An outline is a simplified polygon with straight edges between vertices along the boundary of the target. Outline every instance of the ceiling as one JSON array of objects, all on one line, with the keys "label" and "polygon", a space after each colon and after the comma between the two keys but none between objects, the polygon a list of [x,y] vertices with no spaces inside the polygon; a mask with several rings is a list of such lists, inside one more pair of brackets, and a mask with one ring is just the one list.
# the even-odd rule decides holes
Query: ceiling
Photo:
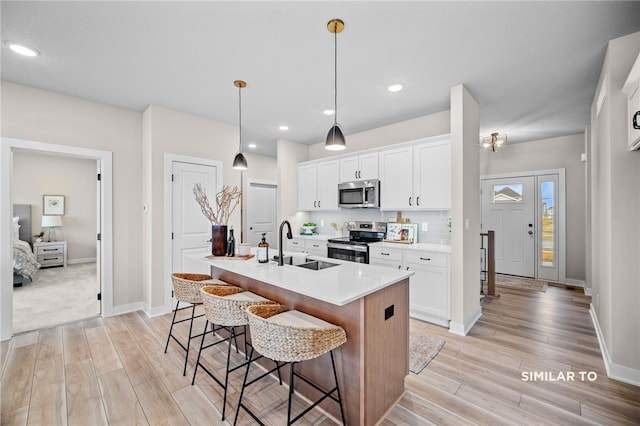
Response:
[{"label": "ceiling", "polygon": [[[589,113],[608,40],[640,30],[640,2],[361,2],[242,2],[152,2],[62,2],[2,1],[2,79],[142,112],[151,103],[238,125],[238,90],[232,82],[241,78],[249,84],[242,92],[242,127],[244,151],[251,142],[257,145],[253,152],[275,156],[277,138],[309,144],[323,142],[334,120],[322,111],[333,106],[334,37],[326,28],[327,21],[337,17],[345,21],[345,30],[338,35],[338,116],[347,138],[350,134],[449,109],[450,88],[463,82],[481,107],[481,136],[497,131],[507,133],[510,144],[582,132],[589,121]],[[23,58],[8,50],[4,42],[11,40],[27,44],[42,52],[37,58]],[[390,94],[386,87],[393,83],[404,83],[404,91]],[[283,123],[290,127],[285,133],[277,128]]]}]

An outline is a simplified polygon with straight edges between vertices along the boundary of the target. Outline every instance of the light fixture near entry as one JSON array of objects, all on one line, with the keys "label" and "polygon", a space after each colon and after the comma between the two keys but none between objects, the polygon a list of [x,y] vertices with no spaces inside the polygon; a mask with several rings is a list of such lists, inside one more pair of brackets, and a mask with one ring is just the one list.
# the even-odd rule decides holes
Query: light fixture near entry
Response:
[{"label": "light fixture near entry", "polygon": [[333,19],[327,23],[327,27],[330,32],[334,34],[334,113],[334,124],[328,132],[325,145],[325,149],[330,150],[342,150],[346,148],[345,138],[342,130],[337,121],[338,112],[337,107],[337,34],[343,31],[345,26],[343,21],[339,19]]},{"label": "light fixture near entry", "polygon": [[507,142],[507,134],[500,134],[497,132],[495,132],[490,135],[482,138],[481,143],[482,148],[495,152],[502,148]]},{"label": "light fixture near entry", "polygon": [[247,161],[245,157],[242,152],[242,115],[241,92],[242,88],[247,87],[247,82],[240,80],[234,81],[234,86],[238,87],[239,99],[239,147],[238,152],[235,157],[233,163],[233,169],[238,170],[247,170],[248,166]]}]

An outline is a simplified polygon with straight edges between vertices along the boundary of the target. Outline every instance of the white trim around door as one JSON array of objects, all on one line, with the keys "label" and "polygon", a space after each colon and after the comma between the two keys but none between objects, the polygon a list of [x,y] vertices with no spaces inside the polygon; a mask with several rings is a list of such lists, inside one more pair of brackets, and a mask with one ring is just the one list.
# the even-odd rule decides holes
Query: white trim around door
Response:
[{"label": "white trim around door", "polygon": [[[567,283],[566,272],[566,169],[551,169],[547,170],[528,171],[488,175],[484,175],[480,177],[481,183],[485,180],[509,178],[519,178],[529,176],[535,177],[536,187],[535,193],[536,201],[536,224],[541,216],[542,206],[540,206],[541,200],[539,194],[539,182],[549,176],[557,175],[557,205],[554,209],[554,213],[557,223],[557,265],[558,275],[557,282],[562,283]],[[535,278],[546,279],[540,270],[543,268],[542,261],[539,238],[537,238],[535,253],[536,270]],[[542,229],[538,223],[538,234],[541,235]]]},{"label": "white trim around door", "polygon": [[173,205],[172,201],[173,197],[172,182],[171,178],[174,162],[188,163],[216,167],[217,173],[216,181],[217,183],[216,193],[222,189],[223,181],[223,161],[166,153],[164,155],[164,203],[163,207],[164,211],[164,250],[163,255],[164,263],[163,267],[164,287],[164,301],[163,306],[160,312],[154,310],[150,316],[171,312],[173,308],[171,273],[172,273],[172,224],[173,218],[172,209]]},{"label": "white trim around door", "polygon": [[101,240],[96,243],[101,244],[100,252],[101,308],[102,316],[107,317],[113,315],[113,279],[112,200],[112,152],[85,148],[10,138],[0,138],[0,263],[1,269],[0,284],[0,340],[7,340],[11,338],[13,333],[13,305],[12,268],[11,215],[13,201],[12,186],[12,152],[18,150],[46,154],[54,154],[80,158],[97,160],[101,173],[102,189],[100,197],[101,208],[99,212],[100,216],[100,228]]}]

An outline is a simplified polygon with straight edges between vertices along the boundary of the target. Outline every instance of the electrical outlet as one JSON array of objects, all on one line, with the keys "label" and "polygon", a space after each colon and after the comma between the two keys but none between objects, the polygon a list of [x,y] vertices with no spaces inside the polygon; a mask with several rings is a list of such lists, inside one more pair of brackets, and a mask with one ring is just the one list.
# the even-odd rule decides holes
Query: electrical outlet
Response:
[{"label": "electrical outlet", "polygon": [[428,222],[422,222],[422,231],[424,232],[428,232]]},{"label": "electrical outlet", "polygon": [[324,226],[324,220],[321,219],[320,222],[320,226]]}]

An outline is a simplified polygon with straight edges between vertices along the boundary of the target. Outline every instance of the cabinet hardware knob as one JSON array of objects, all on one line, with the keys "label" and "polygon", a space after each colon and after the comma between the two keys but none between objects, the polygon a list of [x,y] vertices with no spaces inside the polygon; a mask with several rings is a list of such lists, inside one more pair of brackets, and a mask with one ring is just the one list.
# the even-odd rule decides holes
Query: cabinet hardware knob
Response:
[{"label": "cabinet hardware knob", "polygon": [[407,272],[409,269],[408,265],[406,268]]},{"label": "cabinet hardware knob", "polygon": [[379,254],[388,256],[391,254],[389,253],[382,252]]},{"label": "cabinet hardware knob", "polygon": [[398,269],[401,269],[401,265],[398,265]]},{"label": "cabinet hardware knob", "polygon": [[409,197],[409,206],[412,206],[412,197]]},{"label": "cabinet hardware knob", "polygon": [[430,261],[431,261],[431,258],[428,258],[420,257],[421,260]]},{"label": "cabinet hardware knob", "polygon": [[314,208],[318,207],[317,206],[317,201],[314,200]]},{"label": "cabinet hardware knob", "polygon": [[420,199],[419,195],[417,198],[416,196],[416,205],[419,206],[420,205],[419,202],[419,197]]},{"label": "cabinet hardware knob", "polygon": [[320,208],[320,200],[318,200],[318,208]]},{"label": "cabinet hardware knob", "polygon": [[528,234],[531,235],[533,234],[533,231],[529,230],[531,231],[528,231]]}]

